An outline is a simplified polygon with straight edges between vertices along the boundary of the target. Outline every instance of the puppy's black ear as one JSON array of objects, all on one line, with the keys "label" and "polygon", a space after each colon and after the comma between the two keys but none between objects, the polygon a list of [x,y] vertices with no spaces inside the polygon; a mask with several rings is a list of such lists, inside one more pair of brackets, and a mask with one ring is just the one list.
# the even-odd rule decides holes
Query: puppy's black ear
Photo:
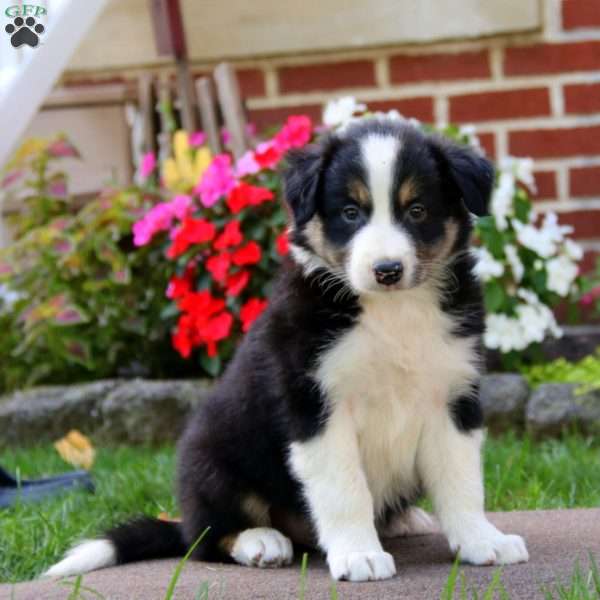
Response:
[{"label": "puppy's black ear", "polygon": [[286,157],[287,165],[284,172],[284,195],[293,215],[296,227],[303,227],[315,214],[317,207],[317,198],[322,170],[324,165],[325,153],[325,144],[312,144],[301,149],[290,151]]},{"label": "puppy's black ear", "polygon": [[453,188],[453,192],[459,196],[468,210],[478,216],[486,215],[488,211],[488,206],[494,182],[494,168],[492,163],[487,159],[468,146],[460,145],[440,136],[431,136],[429,141],[434,155],[442,171],[443,176]]}]

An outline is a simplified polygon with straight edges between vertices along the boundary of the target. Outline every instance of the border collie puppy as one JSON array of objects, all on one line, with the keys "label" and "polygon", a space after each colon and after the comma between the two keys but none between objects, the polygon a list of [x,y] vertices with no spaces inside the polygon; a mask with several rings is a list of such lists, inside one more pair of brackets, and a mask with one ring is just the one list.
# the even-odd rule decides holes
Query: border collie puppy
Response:
[{"label": "border collie puppy", "polygon": [[211,528],[192,554],[197,559],[272,568],[292,562],[293,542],[317,545],[325,553],[332,577],[354,581],[387,579],[395,574],[394,558],[382,548],[380,537],[424,533],[435,529],[430,516],[412,506],[421,493],[428,494],[451,549],[464,561],[478,565],[517,563],[529,559],[522,537],[500,533],[485,517],[480,452],[483,436],[478,390],[484,315],[479,284],[473,274],[474,261],[469,251],[471,214],[484,215],[494,181],[491,163],[469,149],[397,121],[374,119],[355,124],[319,143],[291,154],[285,180],[286,197],[293,216],[291,257],[282,267],[269,306],[250,330],[210,399],[191,418],[179,444],[178,489],[183,523],[169,523],[143,518],[110,530],[101,539],[83,542],[47,572],[47,576],[64,576],[131,561],[183,555],[207,528]]}]

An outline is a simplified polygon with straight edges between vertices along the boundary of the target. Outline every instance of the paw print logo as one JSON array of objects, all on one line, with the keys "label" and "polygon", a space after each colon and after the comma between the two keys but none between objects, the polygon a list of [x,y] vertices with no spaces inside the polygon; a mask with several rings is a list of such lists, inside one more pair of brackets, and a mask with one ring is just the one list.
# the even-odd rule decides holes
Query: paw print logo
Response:
[{"label": "paw print logo", "polygon": [[22,17],[16,17],[12,24],[6,25],[5,30],[7,34],[11,35],[11,43],[13,47],[17,48],[25,44],[33,48],[37,46],[39,42],[39,35],[43,34],[45,30],[44,26],[40,23],[36,24],[36,20],[32,17],[28,17],[25,21]]}]

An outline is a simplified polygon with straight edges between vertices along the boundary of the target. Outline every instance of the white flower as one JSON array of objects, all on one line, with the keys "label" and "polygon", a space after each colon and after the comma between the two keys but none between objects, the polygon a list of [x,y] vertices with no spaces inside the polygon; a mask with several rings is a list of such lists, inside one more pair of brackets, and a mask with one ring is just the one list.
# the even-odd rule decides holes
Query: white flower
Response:
[{"label": "white flower", "polygon": [[486,316],[486,331],[484,335],[484,342],[487,348],[492,349],[498,349],[504,353],[514,350],[523,350],[528,346],[522,334],[522,330],[519,321],[504,314],[497,314],[493,313]]},{"label": "white flower", "polygon": [[327,127],[334,128],[348,123],[356,113],[364,112],[367,108],[365,104],[358,103],[354,97],[350,96],[345,96],[328,102],[323,113],[323,122]]},{"label": "white flower", "polygon": [[556,322],[553,312],[545,305],[541,303],[537,295],[529,289],[520,288],[517,292],[517,296],[525,302],[518,305],[516,309],[516,318],[503,314],[490,314],[486,316],[486,332],[484,336],[484,344],[491,349],[498,349],[504,353],[511,351],[520,351],[525,349],[534,342],[541,343],[548,334],[559,338],[563,333]]},{"label": "white flower", "polygon": [[558,224],[558,218],[555,212],[550,212],[546,214],[542,227],[542,229],[551,239],[557,243],[560,243],[564,241],[566,235],[572,234],[574,230],[572,226],[562,226]]},{"label": "white flower", "polygon": [[517,248],[511,244],[507,244],[504,249],[509,264],[510,264],[512,272],[516,281],[519,282],[522,280],[525,270],[523,265],[518,254]]},{"label": "white flower", "polygon": [[566,239],[564,243],[564,249],[567,256],[572,260],[577,262],[582,259],[583,255],[583,250],[581,246],[575,242],[570,239]]},{"label": "white flower", "polygon": [[504,266],[501,262],[497,261],[485,247],[475,247],[473,251],[477,260],[473,271],[483,282],[493,278],[502,276],[504,272]]},{"label": "white flower", "polygon": [[516,232],[518,241],[524,246],[532,250],[543,258],[548,258],[556,254],[557,246],[550,231],[538,228],[531,224],[526,225],[517,220],[513,220],[513,225]]},{"label": "white flower", "polygon": [[525,184],[528,188],[534,192],[538,191],[537,190],[533,173],[534,161],[530,158],[517,158],[509,156],[501,159],[499,163],[500,172],[506,172],[510,173],[518,180]]},{"label": "white flower", "polygon": [[547,283],[547,288],[552,291],[563,297],[568,295],[572,285],[578,274],[578,266],[568,256],[559,256],[548,261],[546,267],[548,276]]},{"label": "white flower", "polygon": [[515,181],[514,176],[510,173],[501,173],[497,187],[494,189],[490,206],[492,215],[493,215],[497,226],[500,231],[506,230],[508,226],[507,217],[513,215],[513,199],[515,191]]}]

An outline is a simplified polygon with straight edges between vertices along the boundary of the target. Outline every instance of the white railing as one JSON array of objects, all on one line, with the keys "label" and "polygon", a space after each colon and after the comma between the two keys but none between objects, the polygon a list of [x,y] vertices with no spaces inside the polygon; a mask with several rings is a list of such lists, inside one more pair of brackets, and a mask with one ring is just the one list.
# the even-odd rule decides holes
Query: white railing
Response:
[{"label": "white railing", "polygon": [[[9,6],[30,4],[28,2],[16,0],[0,2],[1,11],[0,18],[0,116],[1,122],[0,149],[0,168],[5,164],[19,142],[29,123],[39,109],[48,94],[87,32],[109,0],[35,0],[30,3],[45,7],[48,14],[35,18],[46,28],[40,38],[40,43],[35,49],[25,45],[15,49],[10,42],[10,36],[6,34],[5,27],[13,20],[4,13]],[[6,233],[3,228],[0,196],[0,248],[6,239]]]}]

